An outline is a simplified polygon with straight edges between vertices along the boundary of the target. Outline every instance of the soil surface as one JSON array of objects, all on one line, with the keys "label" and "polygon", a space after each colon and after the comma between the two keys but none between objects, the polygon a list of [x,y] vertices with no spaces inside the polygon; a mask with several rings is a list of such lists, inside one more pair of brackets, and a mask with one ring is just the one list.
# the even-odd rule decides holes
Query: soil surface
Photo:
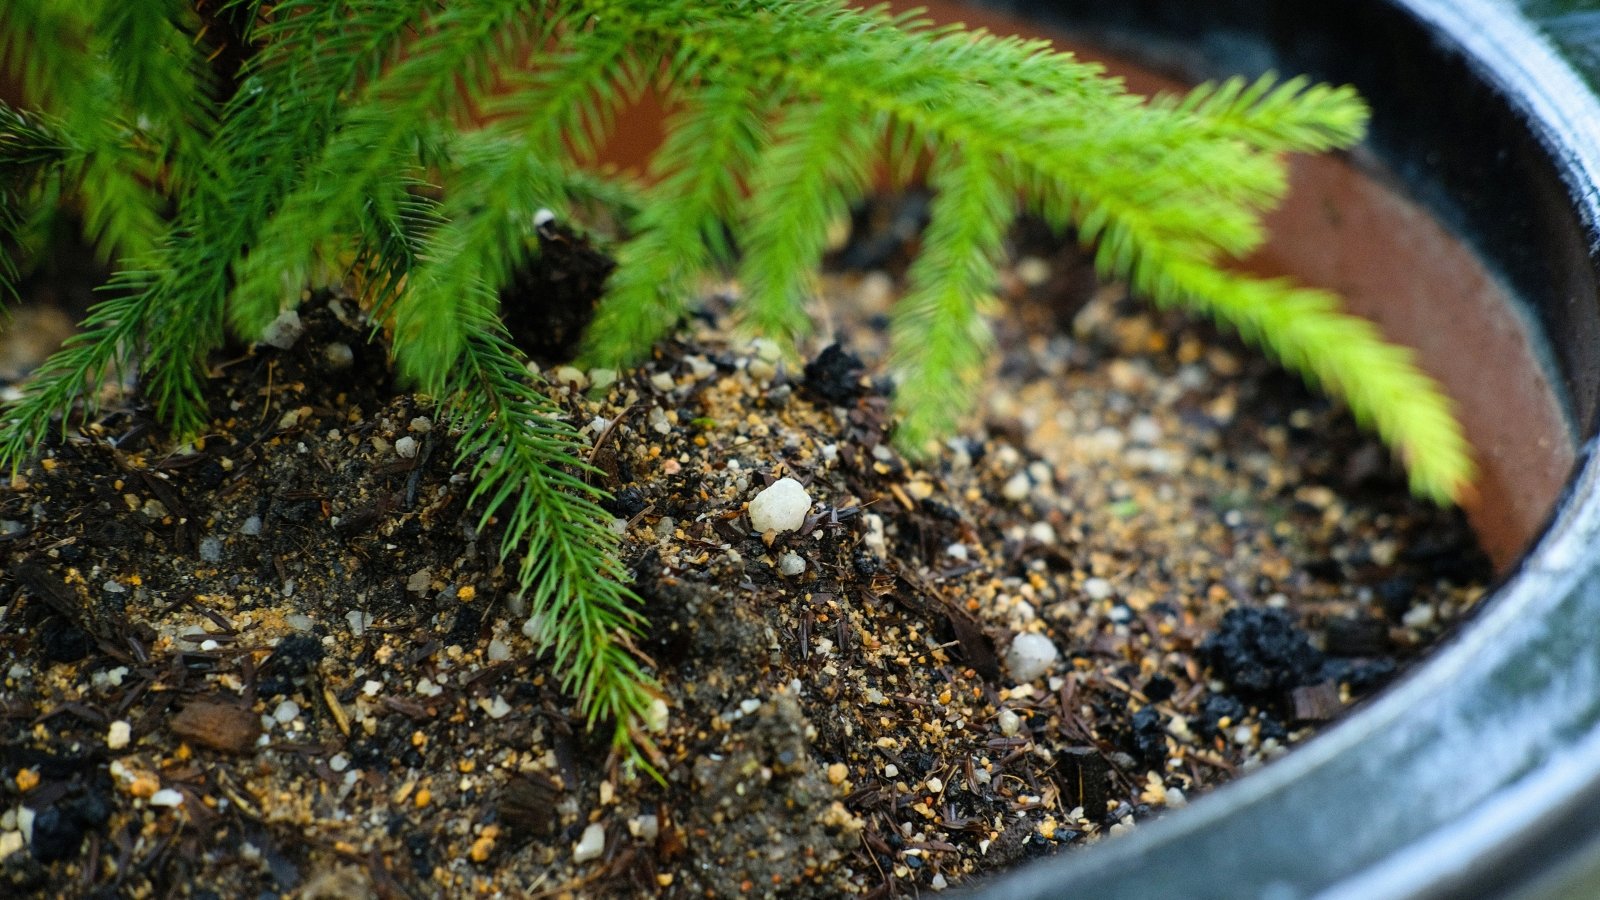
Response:
[{"label": "soil surface", "polygon": [[[654,737],[666,760],[664,784],[626,769],[584,727],[518,612],[492,526],[480,533],[451,437],[426,399],[398,391],[352,300],[317,295],[301,311],[307,332],[286,350],[256,346],[213,364],[211,431],[186,446],[169,446],[143,406],[131,401],[48,448],[0,498],[0,893],[9,896],[910,896],[1132,829],[1281,754],[1391,678],[1480,597],[1488,572],[1459,516],[1411,502],[1385,452],[1338,408],[1212,330],[1093,287],[1077,257],[1021,230],[989,389],[975,430],[918,464],[891,449],[888,385],[879,363],[900,245],[846,247],[869,272],[830,276],[824,334],[804,367],[729,334],[726,297],[712,292],[705,315],[636,372],[542,371],[571,421],[589,436],[650,628],[636,643],[666,690]],[[804,482],[814,505],[799,532],[753,533],[744,505],[784,475]],[[548,296],[531,282],[507,306]]]}]

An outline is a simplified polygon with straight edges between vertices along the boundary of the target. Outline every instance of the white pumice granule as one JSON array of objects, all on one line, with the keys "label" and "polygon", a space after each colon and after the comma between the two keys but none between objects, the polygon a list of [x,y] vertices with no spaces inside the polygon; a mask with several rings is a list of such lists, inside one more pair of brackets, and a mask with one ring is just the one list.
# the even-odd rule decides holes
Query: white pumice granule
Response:
[{"label": "white pumice granule", "polygon": [[797,530],[803,525],[811,504],[811,498],[803,486],[793,478],[785,477],[758,493],[749,503],[748,512],[752,527],[759,532],[775,531],[779,532]]},{"label": "white pumice granule", "polygon": [[1059,657],[1059,652],[1052,641],[1044,635],[1030,632],[1018,635],[1013,641],[1006,654],[1006,664],[1013,678],[1019,682],[1027,682],[1046,674],[1053,668]]}]

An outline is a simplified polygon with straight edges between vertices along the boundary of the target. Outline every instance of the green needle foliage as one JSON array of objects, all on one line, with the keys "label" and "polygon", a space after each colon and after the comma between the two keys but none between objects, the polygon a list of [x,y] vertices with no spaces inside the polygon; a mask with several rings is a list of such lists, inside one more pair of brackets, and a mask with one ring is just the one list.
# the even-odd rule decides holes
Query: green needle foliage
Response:
[{"label": "green needle foliage", "polygon": [[[361,289],[399,367],[453,422],[486,524],[495,518],[552,656],[594,723],[611,722],[618,746],[636,747],[654,689],[628,638],[640,624],[594,490],[584,483],[581,440],[527,373],[499,320],[497,291],[527,254],[535,214],[599,204],[626,226],[617,270],[586,341],[585,362],[612,366],[637,360],[681,321],[705,273],[736,267],[747,325],[792,347],[810,328],[804,309],[829,227],[886,175],[896,184],[924,176],[936,192],[929,226],[892,325],[902,448],[916,453],[955,426],[975,394],[990,339],[984,315],[1010,220],[1022,206],[1094,246],[1099,269],[1155,301],[1210,315],[1349,404],[1407,463],[1415,492],[1442,502],[1458,495],[1472,476],[1468,451],[1447,402],[1408,357],[1325,293],[1239,274],[1223,266],[1263,241],[1262,216],[1286,191],[1284,154],[1349,146],[1361,137],[1368,111],[1353,90],[1269,78],[1204,86],[1180,97],[1137,98],[1095,66],[1034,43],[844,7],[834,0],[284,0],[0,0],[0,56],[25,88],[27,111],[0,108],[0,237],[8,248],[0,283],[13,290],[31,219],[63,203],[81,211],[89,235],[118,271],[79,335],[49,361],[0,422],[0,461],[15,471],[110,371],[135,367],[160,417],[180,436],[205,427],[204,363],[228,333],[253,339],[311,284],[342,281]],[[595,172],[596,156],[618,114],[649,90],[675,111],[643,188]]]}]

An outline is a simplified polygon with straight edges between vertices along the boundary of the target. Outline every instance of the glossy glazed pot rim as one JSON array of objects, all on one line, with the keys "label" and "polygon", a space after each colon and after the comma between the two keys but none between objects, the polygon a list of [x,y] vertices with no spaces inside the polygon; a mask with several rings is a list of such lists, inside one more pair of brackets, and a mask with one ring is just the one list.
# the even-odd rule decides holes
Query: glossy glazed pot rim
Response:
[{"label": "glossy glazed pot rim", "polygon": [[[1495,895],[1533,883],[1544,871],[1566,864],[1577,840],[1600,827],[1600,743],[1600,471],[1587,445],[1549,528],[1471,623],[1392,689],[1295,752],[1185,809],[1087,852],[1062,854],[982,887],[994,897],[1397,897]],[[1600,217],[1600,104],[1584,81],[1526,18],[1507,4],[1478,0],[1386,0],[1386,9],[1419,25],[1425,52],[1462,60],[1479,85],[1493,93],[1539,145],[1570,198],[1573,221],[1594,269],[1596,225]],[[1575,296],[1566,302],[1593,305],[1594,296]],[[1594,410],[1580,410],[1578,420],[1591,422]]]}]

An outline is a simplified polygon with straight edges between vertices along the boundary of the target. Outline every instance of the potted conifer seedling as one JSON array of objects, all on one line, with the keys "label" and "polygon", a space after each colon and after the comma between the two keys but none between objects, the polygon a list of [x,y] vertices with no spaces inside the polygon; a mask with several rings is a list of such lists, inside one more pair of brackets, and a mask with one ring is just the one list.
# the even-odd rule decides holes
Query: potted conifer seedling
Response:
[{"label": "potted conifer seedling", "polygon": [[[536,652],[521,664],[576,698],[582,726],[605,729],[616,752],[598,793],[603,807],[636,768],[665,781],[690,768],[700,789],[746,794],[655,739],[667,715],[655,633],[637,595],[679,596],[654,584],[636,590],[618,552],[617,501],[598,485],[605,439],[628,410],[592,430],[573,420],[577,381],[534,375],[504,322],[503,292],[551,237],[540,226],[592,218],[619,223],[615,264],[575,371],[610,373],[642,360],[688,316],[702,276],[725,268],[738,274],[741,326],[790,354],[810,328],[805,308],[832,224],[874,191],[878,171],[901,184],[923,177],[932,193],[927,226],[891,321],[896,448],[910,460],[927,459],[974,402],[990,341],[982,310],[1000,274],[1007,228],[1020,207],[1092,248],[1095,270],[1149,301],[1209,318],[1341,400],[1405,462],[1412,491],[1440,504],[1461,498],[1474,473],[1462,431],[1432,380],[1327,292],[1229,267],[1264,241],[1263,218],[1287,189],[1286,155],[1347,147],[1362,139],[1369,110],[1355,90],[1290,78],[1229,79],[1151,101],[1047,45],[844,8],[833,2],[661,3],[158,2],[135,4],[9,0],[0,5],[0,49],[22,92],[1,110],[8,288],[18,283],[42,211],[71,206],[114,273],[77,335],[0,412],[0,453],[20,498],[56,470],[61,437],[107,408],[102,387],[112,374],[137,373],[137,393],[168,438],[167,457],[198,461],[247,414],[239,397],[222,417],[208,394],[230,340],[278,342],[314,289],[343,295],[332,316],[362,326],[418,399],[410,435],[382,443],[406,460],[389,474],[425,471],[434,448],[458,470],[428,514],[470,507],[470,539],[490,535]],[[650,91],[672,111],[646,183],[636,184],[592,166],[617,117]],[[188,705],[170,730],[220,752],[245,752],[256,725],[210,701]],[[530,781],[467,841],[471,863],[489,864],[508,821],[555,802],[564,785]],[[180,532],[188,524],[146,460],[117,457],[125,478],[157,495],[129,508]],[[18,589],[67,616],[74,577],[28,555]],[[617,870],[619,831],[596,819],[556,838],[585,865],[602,858]],[[266,664],[290,687],[318,676],[319,642],[279,643]],[[353,734],[349,711],[383,691],[372,679],[321,693],[340,733]],[[632,817],[623,830],[672,859],[665,811]],[[802,767],[803,741],[740,774],[762,785]],[[405,592],[471,602],[475,588],[437,583],[426,567],[403,580]],[[294,428],[322,412],[289,410],[248,446],[294,446]],[[790,701],[775,700],[718,720],[778,730]],[[296,522],[330,517],[333,499],[282,492]],[[818,819],[831,833],[877,833],[842,803]],[[389,794],[421,811],[434,793],[414,777]],[[827,769],[824,781],[796,776],[789,789],[808,796],[853,777]],[[171,808],[203,789],[184,785],[138,798]],[[388,711],[421,722],[438,711],[397,700]],[[49,503],[35,502],[26,531],[49,531]],[[288,700],[266,711],[286,728],[303,710]],[[360,511],[380,519],[403,501],[378,498]],[[526,774],[544,763],[512,757],[494,765]],[[215,564],[224,550],[199,540],[193,554]],[[477,619],[451,638],[470,653]],[[419,475],[394,496],[415,507]],[[372,623],[352,609],[349,630],[359,638]],[[577,740],[565,719],[551,716],[549,729]],[[421,729],[394,738],[426,750]],[[832,508],[829,528],[856,512]],[[143,784],[124,764],[112,776]],[[496,722],[505,710],[477,697]],[[478,763],[459,761],[464,785]],[[128,747],[126,722],[110,740]],[[442,862],[427,877],[453,878]]]}]

